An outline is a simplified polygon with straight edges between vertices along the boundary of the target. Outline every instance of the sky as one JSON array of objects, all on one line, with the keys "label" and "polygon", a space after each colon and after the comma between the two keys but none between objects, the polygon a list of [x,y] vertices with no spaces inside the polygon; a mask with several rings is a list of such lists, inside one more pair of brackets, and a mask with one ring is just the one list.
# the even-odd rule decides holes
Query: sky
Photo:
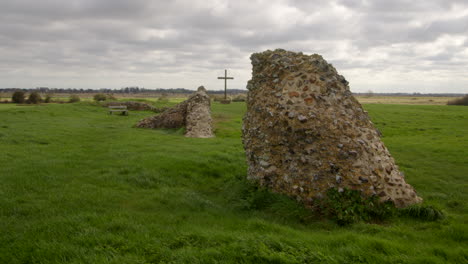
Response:
[{"label": "sky", "polygon": [[120,88],[130,86],[150,88],[180,88],[195,89],[202,84],[209,90],[224,89],[224,81],[216,79],[226,70],[235,79],[228,81],[228,88],[245,89],[247,81],[251,78],[252,69],[249,58],[252,53],[279,48],[311,54],[319,53],[347,79],[353,92],[468,93],[468,0],[245,0],[222,1],[218,0],[0,0],[0,87],[32,88],[37,87],[80,88]]}]

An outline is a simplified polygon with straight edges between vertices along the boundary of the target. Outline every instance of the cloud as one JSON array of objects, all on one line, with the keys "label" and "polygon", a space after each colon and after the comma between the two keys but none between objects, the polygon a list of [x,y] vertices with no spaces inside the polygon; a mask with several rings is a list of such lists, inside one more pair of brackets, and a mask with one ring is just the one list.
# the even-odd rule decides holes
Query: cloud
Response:
[{"label": "cloud", "polygon": [[209,89],[221,89],[223,84],[215,78],[227,68],[235,78],[229,86],[243,89],[251,74],[250,53],[277,48],[321,54],[349,80],[353,91],[391,92],[400,90],[420,92],[468,92],[468,78],[462,71],[468,67],[468,2],[461,0],[434,0],[430,1],[342,0],[329,1],[321,0],[246,0],[233,1],[211,0],[178,1],[74,0],[16,0],[0,2],[0,87],[33,87],[40,86],[97,88],[101,87],[118,88],[130,85],[137,85],[149,88],[164,87],[183,87],[195,89],[201,83]]}]

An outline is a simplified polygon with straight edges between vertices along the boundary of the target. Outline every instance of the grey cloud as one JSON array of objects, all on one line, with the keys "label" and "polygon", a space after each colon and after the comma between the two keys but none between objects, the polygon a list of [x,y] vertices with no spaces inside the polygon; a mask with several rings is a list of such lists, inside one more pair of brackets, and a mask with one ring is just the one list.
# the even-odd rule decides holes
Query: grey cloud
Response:
[{"label": "grey cloud", "polygon": [[[209,1],[83,0],[41,0],[0,1],[0,68],[15,68],[15,72],[0,73],[0,79],[12,79],[20,71],[55,71],[60,70],[86,73],[91,69],[98,69],[110,75],[136,76],[157,73],[168,73],[176,75],[180,71],[200,73],[231,67],[246,75],[250,72],[249,54],[265,48],[280,48],[325,53],[340,67],[347,69],[364,69],[380,71],[393,68],[413,67],[419,63],[435,69],[449,69],[467,60],[463,47],[467,47],[468,39],[461,45],[453,47],[446,43],[446,47],[432,54],[429,49],[423,56],[417,52],[419,45],[434,43],[443,36],[468,36],[468,16],[447,16],[452,12],[468,10],[466,1],[459,0],[407,1],[403,0],[387,1],[360,1],[356,0],[318,1],[301,0],[241,1],[225,1],[220,8]],[[413,45],[414,48],[389,48],[401,44]],[[83,84],[92,86],[84,79]],[[353,52],[347,56],[343,52]],[[374,57],[376,51],[381,55]],[[240,84],[244,80],[235,80]]]},{"label": "grey cloud", "polygon": [[9,18],[18,19],[23,18],[34,19],[38,21],[55,20],[85,19],[92,18],[106,19],[110,18],[119,19],[123,19],[136,18],[143,15],[149,15],[150,8],[149,1],[139,0],[128,1],[124,0],[101,0],[97,1],[91,0],[72,0],[68,1],[56,0],[43,0],[39,1],[27,0],[16,0],[14,1],[4,1],[1,3],[2,9],[2,13],[7,14]]},{"label": "grey cloud", "polygon": [[468,14],[467,12],[466,16],[460,18],[456,18],[444,20],[438,20],[433,22],[427,29],[427,31],[431,32],[435,32],[438,34],[464,34],[468,35]]}]

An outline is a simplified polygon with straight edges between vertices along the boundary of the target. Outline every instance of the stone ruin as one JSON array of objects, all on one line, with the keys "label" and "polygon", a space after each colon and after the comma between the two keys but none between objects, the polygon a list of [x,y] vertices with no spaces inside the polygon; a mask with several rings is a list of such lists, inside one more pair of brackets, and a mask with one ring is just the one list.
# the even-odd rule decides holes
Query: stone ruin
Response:
[{"label": "stone ruin", "polygon": [[337,188],[340,192],[343,188],[358,190],[365,196],[379,195],[381,201],[392,200],[397,207],[403,207],[423,201],[417,195],[413,187],[406,183],[404,176],[399,170],[388,150],[380,139],[379,133],[358,101],[352,96],[345,78],[337,73],[336,69],[319,55],[315,54],[310,56],[278,49],[278,50],[252,54],[251,59],[253,67],[252,79],[248,83],[247,113],[244,118],[243,133],[243,141],[248,163],[248,178],[279,193],[284,193],[301,201],[308,206],[313,206],[313,200],[323,198],[329,188]]},{"label": "stone ruin", "polygon": [[112,106],[127,106],[128,111],[129,110],[144,111],[156,111],[154,110],[158,109],[153,106],[145,103],[133,101],[126,101],[124,102],[117,101],[113,102],[109,102],[103,103],[101,105],[105,107]]},{"label": "stone ruin", "polygon": [[185,137],[206,138],[214,137],[210,106],[210,99],[204,87],[200,86],[196,93],[192,94],[186,101],[182,102],[175,106],[166,110],[159,115],[153,116],[142,120],[135,126],[142,128],[150,128],[154,129],[163,128],[180,128],[185,127],[186,129]]}]

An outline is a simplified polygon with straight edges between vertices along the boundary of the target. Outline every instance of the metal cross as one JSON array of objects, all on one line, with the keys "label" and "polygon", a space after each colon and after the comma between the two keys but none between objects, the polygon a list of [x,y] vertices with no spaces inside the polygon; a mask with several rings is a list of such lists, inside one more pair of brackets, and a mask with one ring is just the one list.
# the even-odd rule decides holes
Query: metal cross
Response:
[{"label": "metal cross", "polygon": [[230,79],[235,79],[232,77],[227,77],[227,71],[225,68],[225,76],[223,77],[218,77],[218,79],[224,79],[225,83],[225,96],[224,98],[226,101],[227,97],[227,80]]}]

